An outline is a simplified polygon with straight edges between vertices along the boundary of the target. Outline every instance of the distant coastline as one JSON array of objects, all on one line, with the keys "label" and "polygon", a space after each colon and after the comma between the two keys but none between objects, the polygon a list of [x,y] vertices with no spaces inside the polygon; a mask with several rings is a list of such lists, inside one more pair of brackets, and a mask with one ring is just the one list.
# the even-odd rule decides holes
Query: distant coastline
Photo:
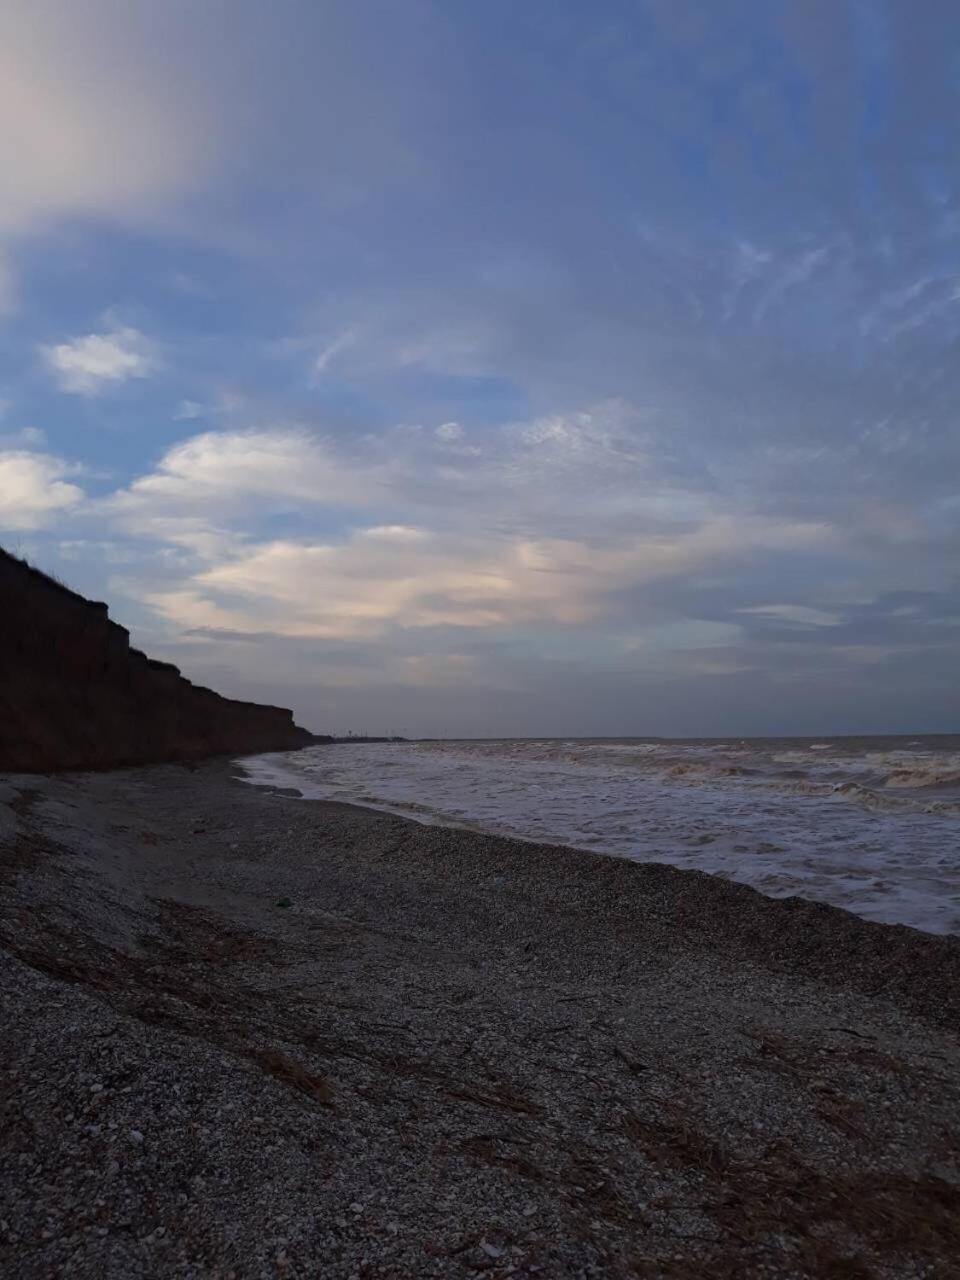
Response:
[{"label": "distant coastline", "polygon": [[386,735],[348,734],[346,735],[314,735],[315,744],[327,743],[338,744],[350,743],[367,744],[404,743],[412,740],[399,735]]}]

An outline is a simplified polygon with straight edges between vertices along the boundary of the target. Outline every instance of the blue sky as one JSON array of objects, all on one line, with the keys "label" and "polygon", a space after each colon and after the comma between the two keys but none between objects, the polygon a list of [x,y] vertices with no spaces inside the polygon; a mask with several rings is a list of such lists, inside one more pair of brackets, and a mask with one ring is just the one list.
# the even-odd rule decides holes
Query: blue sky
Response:
[{"label": "blue sky", "polygon": [[227,693],[284,702],[310,727],[431,734],[726,734],[956,730],[960,715],[960,428],[960,151],[957,146],[960,15],[934,0],[615,0],[593,5],[552,0],[386,0],[147,2],[136,0],[11,0],[0,24],[0,538],[89,595],[105,598],[142,646]]}]

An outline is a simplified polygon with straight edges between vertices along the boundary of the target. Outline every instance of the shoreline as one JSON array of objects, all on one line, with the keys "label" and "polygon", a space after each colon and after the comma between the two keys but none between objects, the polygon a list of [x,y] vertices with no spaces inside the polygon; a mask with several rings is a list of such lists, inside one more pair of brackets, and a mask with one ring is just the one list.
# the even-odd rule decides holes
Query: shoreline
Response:
[{"label": "shoreline", "polygon": [[[247,781],[231,767],[230,776],[240,786],[312,806],[396,821],[419,830],[491,842],[501,854],[517,858],[521,875],[525,871],[523,850],[531,850],[540,862],[545,858],[577,880],[590,864],[601,882],[607,862],[641,869],[641,876],[655,878],[650,886],[632,878],[636,873],[606,876],[618,887],[655,895],[659,886],[675,899],[679,915],[666,925],[697,930],[698,945],[717,949],[739,960],[778,967],[796,977],[813,979],[904,1002],[904,1007],[947,1027],[960,1027],[960,935],[934,933],[901,924],[871,921],[843,908],[802,896],[772,897],[746,883],[658,861],[642,861],[571,845],[547,843],[526,837],[501,835],[476,826],[442,824],[368,805],[309,797],[297,788]],[[685,902],[682,884],[671,878],[684,877],[692,892]],[[615,919],[616,905],[607,903]],[[663,885],[654,883],[662,875]]]},{"label": "shoreline", "polygon": [[242,771],[251,781],[301,790],[305,797],[355,803],[422,822],[699,870],[753,886],[771,897],[798,896],[835,905],[872,921],[904,924],[925,932],[960,936],[960,867],[954,854],[960,834],[960,753],[937,753],[931,743],[914,743],[918,754],[909,760],[887,740],[849,754],[836,743],[820,743],[819,755],[796,741],[757,751],[736,743],[716,752],[703,747],[667,749],[648,742],[624,750],[609,742],[578,749],[572,742],[555,741],[536,748],[508,746],[334,748],[244,759]]},{"label": "shoreline", "polygon": [[340,802],[297,799],[237,778],[231,760],[165,765],[106,773],[0,778],[0,954],[4,969],[4,1167],[19,1171],[0,1186],[0,1261],[20,1275],[235,1275],[560,1276],[824,1274],[824,1267],[862,1266],[861,1276],[908,1276],[951,1259],[960,1247],[960,939],[872,922],[805,899],[778,899],[705,873],[430,824]]}]

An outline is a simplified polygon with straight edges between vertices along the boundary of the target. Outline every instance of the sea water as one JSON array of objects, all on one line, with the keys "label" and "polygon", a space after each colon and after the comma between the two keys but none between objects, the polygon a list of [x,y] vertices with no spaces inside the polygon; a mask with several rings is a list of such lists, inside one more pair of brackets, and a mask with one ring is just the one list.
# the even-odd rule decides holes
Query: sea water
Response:
[{"label": "sea water", "polygon": [[960,735],[924,737],[789,739],[592,739],[432,741],[380,744],[332,744],[241,760],[250,781],[298,788],[303,796],[350,802],[435,823],[584,848],[620,857],[696,869],[751,885],[769,896],[799,895],[840,906],[871,920],[901,923],[935,933],[960,933]]}]

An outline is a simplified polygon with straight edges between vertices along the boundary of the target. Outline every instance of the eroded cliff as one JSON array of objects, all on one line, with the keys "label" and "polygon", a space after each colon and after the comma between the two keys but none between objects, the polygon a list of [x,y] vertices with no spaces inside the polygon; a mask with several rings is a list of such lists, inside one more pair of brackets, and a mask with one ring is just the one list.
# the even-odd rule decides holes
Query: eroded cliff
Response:
[{"label": "eroded cliff", "polygon": [[310,744],[314,736],[295,724],[291,710],[228,699],[185,679],[174,665],[153,660],[130,646],[128,630],[109,619],[107,604],[87,600],[0,548],[0,769],[11,771],[42,771],[104,767],[199,758],[216,754],[288,750]]}]

